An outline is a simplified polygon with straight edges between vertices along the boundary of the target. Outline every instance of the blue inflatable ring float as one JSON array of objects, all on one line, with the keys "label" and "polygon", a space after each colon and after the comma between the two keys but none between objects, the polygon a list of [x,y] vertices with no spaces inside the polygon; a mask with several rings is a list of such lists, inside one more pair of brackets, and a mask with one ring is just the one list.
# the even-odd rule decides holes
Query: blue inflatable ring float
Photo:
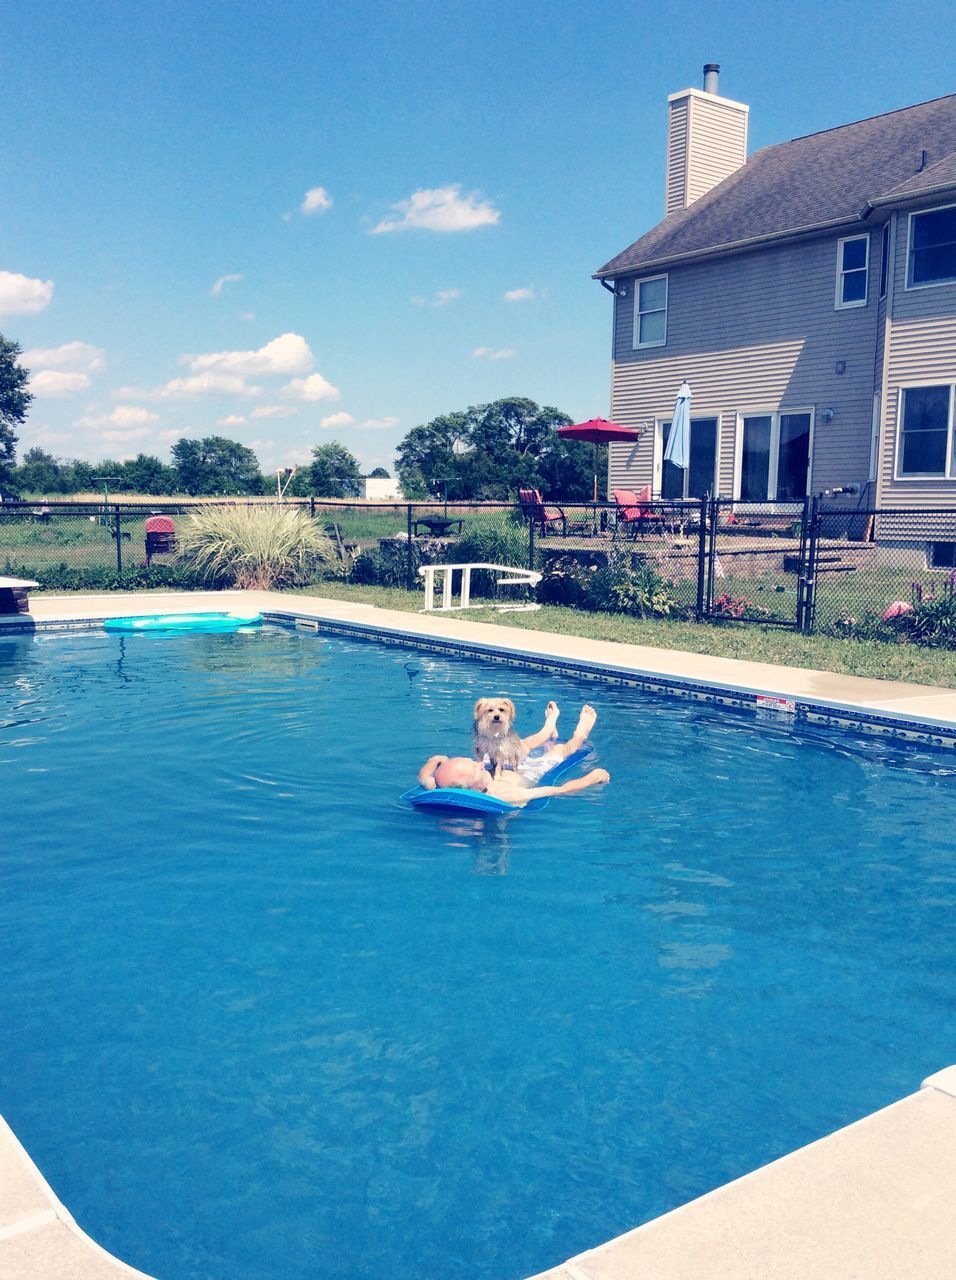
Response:
[{"label": "blue inflatable ring float", "polygon": [[166,614],[107,619],[102,624],[106,631],[122,633],[177,632],[229,632],[262,622],[262,613],[246,615],[219,613]]},{"label": "blue inflatable ring float", "polygon": [[[427,789],[419,785],[401,795],[401,799],[417,808],[454,809],[486,814],[505,814],[522,811],[536,811],[544,808],[549,802],[550,797],[541,797],[530,801],[524,806],[515,805],[482,792],[463,788],[441,788]],[[591,747],[584,747],[570,755],[547,772],[535,783],[536,787],[555,785],[578,764],[592,754]]]}]

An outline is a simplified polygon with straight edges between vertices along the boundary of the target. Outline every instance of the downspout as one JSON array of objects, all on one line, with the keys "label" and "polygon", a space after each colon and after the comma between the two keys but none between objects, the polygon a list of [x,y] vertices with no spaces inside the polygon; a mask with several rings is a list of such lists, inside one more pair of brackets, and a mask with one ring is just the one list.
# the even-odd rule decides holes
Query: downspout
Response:
[{"label": "downspout", "polygon": [[[888,408],[887,396],[892,325],[897,266],[898,214],[895,210],[890,219],[889,263],[884,315],[883,350],[880,390],[880,419],[877,450],[878,450],[875,499],[873,505],[876,509],[882,505],[887,436]],[[898,411],[896,428],[899,432]],[[894,458],[896,447],[894,443]]]}]

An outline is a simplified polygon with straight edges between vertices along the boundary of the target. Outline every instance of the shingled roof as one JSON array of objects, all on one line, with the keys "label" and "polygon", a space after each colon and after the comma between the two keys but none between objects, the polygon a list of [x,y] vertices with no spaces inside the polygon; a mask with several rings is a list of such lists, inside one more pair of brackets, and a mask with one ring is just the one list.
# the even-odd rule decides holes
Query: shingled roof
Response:
[{"label": "shingled roof", "polygon": [[786,237],[806,231],[860,221],[872,207],[956,184],[956,94],[760,149],[743,166],[687,208],[673,213],[595,273],[595,278],[611,277],[662,266],[676,259],[728,250],[747,242]]}]

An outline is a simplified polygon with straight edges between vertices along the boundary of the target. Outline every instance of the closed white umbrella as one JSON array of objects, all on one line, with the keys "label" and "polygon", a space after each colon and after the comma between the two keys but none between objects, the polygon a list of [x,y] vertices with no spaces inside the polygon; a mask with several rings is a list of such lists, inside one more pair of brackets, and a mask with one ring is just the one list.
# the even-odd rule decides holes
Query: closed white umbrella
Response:
[{"label": "closed white umbrella", "polygon": [[690,444],[690,409],[692,394],[689,384],[685,381],[681,385],[678,392],[663,460],[671,463],[685,470],[689,464]]}]

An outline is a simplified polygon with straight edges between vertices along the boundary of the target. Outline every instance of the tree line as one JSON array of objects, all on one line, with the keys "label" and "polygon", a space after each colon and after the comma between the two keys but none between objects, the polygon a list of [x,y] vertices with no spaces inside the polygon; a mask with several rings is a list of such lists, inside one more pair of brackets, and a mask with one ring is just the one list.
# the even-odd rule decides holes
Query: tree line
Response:
[{"label": "tree line", "polygon": [[[411,429],[397,447],[397,472],[404,496],[411,499],[446,497],[453,501],[514,498],[520,486],[538,487],[550,500],[585,500],[591,497],[593,469],[591,446],[558,437],[557,429],[572,422],[566,413],[523,397],[510,397],[442,415]],[[16,462],[17,429],[25,422],[33,398],[28,389],[28,372],[18,364],[19,345],[0,336],[0,488],[13,495],[52,496],[108,490],[112,493],[206,496],[252,496],[275,492],[276,475],[264,474],[252,448],[217,434],[199,439],[183,437],[172,446],[170,463],[144,453],[127,460],[107,459],[94,464],[80,459],[60,459],[39,447],[28,448],[19,466]],[[357,458],[337,440],[313,447],[311,460],[286,481],[288,496],[349,498],[361,493],[362,472]],[[370,476],[388,476],[388,472],[378,467]]]}]

